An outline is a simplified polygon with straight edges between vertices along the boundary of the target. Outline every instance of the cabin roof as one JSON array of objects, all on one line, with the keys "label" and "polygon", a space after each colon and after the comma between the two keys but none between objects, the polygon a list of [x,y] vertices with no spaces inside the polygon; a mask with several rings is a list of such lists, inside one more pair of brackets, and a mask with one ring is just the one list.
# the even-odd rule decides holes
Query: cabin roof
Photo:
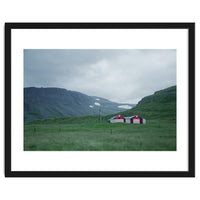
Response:
[{"label": "cabin roof", "polygon": [[113,117],[109,120],[116,119],[126,119],[120,115],[118,115]]},{"label": "cabin roof", "polygon": [[111,118],[110,119],[110,120],[115,119],[128,119],[137,118],[144,119],[138,115],[136,115],[125,117],[120,116],[122,115],[118,115],[116,116],[115,116]]}]

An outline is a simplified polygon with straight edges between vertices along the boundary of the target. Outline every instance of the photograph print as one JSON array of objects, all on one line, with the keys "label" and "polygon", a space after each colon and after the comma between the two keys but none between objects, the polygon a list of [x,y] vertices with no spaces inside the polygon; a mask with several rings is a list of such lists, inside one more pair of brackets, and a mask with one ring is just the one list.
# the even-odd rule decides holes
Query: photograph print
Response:
[{"label": "photograph print", "polygon": [[23,49],[24,64],[24,151],[177,151],[176,129],[176,49]]}]

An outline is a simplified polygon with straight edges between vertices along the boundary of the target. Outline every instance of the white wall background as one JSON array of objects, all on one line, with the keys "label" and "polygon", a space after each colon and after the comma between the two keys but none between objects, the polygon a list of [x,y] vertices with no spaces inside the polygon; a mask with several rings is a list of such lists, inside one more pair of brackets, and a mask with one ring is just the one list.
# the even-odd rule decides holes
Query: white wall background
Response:
[{"label": "white wall background", "polygon": [[[1,99],[0,110],[2,110],[0,124],[1,130],[0,177],[1,190],[0,194],[0,198],[8,200],[13,199],[28,200],[53,199],[65,199],[76,200],[85,199],[89,200],[116,199],[145,199],[161,200],[178,199],[190,199],[195,200],[200,198],[200,145],[200,137],[198,134],[200,127],[196,126],[196,178],[4,178],[4,98]],[[1,31],[0,44],[2,44],[0,50],[1,74],[1,92],[3,98],[4,89],[4,23],[7,22],[196,22],[196,66],[200,64],[198,58],[200,47],[198,36],[200,33],[200,17],[198,0],[170,0],[166,1],[152,0],[142,0],[138,1],[132,0],[103,0],[99,1],[85,0],[84,1],[78,0],[69,1],[67,0],[59,0],[55,1],[49,0],[31,0],[27,1],[23,0],[2,0],[0,3],[0,21]],[[200,96],[199,91],[200,79],[197,80],[200,70],[196,67],[196,102],[200,102]],[[196,108],[196,122],[200,121],[199,110],[199,106],[197,103]]]}]

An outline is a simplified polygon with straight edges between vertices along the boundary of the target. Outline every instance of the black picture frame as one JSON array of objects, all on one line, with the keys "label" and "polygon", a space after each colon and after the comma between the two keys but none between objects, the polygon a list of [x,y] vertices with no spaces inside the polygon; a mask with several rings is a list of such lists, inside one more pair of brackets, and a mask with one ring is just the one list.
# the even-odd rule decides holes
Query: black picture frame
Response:
[{"label": "black picture frame", "polygon": [[[5,177],[195,177],[195,23],[5,23]],[[189,108],[188,115],[189,113],[188,122],[189,127],[188,130],[188,171],[11,171],[11,160],[12,156],[11,152],[11,109],[12,111],[11,102],[11,58],[12,30],[14,29],[183,29],[188,30],[188,59],[189,57],[188,66],[188,91],[188,103],[189,101],[188,110]]]}]

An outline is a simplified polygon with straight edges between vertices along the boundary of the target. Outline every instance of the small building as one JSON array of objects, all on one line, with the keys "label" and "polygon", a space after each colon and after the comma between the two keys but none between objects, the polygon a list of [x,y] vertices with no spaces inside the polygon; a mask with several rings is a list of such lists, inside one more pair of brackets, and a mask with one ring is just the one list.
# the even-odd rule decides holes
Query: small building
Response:
[{"label": "small building", "polygon": [[116,116],[112,117],[114,118],[109,119],[109,122],[112,123],[121,123],[136,124],[146,124],[146,119],[139,117],[141,116],[136,115],[127,117],[123,117],[120,115]]},{"label": "small building", "polygon": [[125,121],[125,118],[120,115],[119,115],[117,116],[116,116],[112,118],[109,120],[111,124],[112,123],[125,123],[126,119]]},{"label": "small building", "polygon": [[130,118],[132,117],[124,117],[125,119],[125,123],[130,123]]},{"label": "small building", "polygon": [[128,123],[135,124],[146,124],[146,119],[142,118],[137,115],[130,117],[129,121],[130,119],[130,122]]}]

